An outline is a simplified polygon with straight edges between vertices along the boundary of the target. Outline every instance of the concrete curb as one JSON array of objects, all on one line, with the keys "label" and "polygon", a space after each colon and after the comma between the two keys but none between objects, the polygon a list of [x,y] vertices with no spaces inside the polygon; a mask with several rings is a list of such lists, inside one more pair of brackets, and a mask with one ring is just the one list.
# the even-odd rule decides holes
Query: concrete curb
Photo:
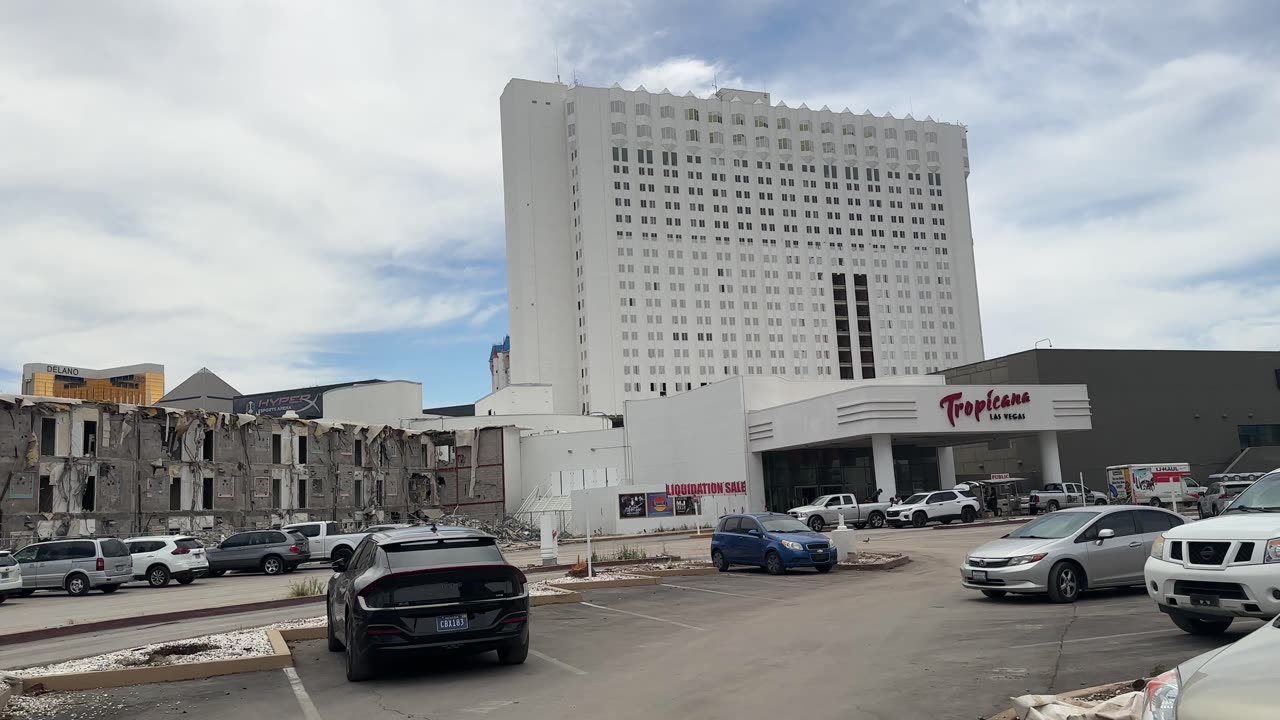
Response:
[{"label": "concrete curb", "polygon": [[1027,517],[1007,520],[983,522],[978,522],[966,524],[937,525],[932,527],[933,530],[952,530],[1011,525],[1020,525],[1029,522],[1036,517]]},{"label": "concrete curb", "polygon": [[[688,534],[688,529],[683,530],[677,530],[625,535],[614,535],[610,536],[600,535],[592,535],[592,542],[606,542],[610,541],[672,537]],[[585,544],[586,540],[585,537],[566,538],[559,540],[559,544],[563,545],[570,544]]]},{"label": "concrete curb", "polygon": [[[594,568],[609,567],[622,567],[641,564],[657,563],[667,561],[679,561],[682,557],[673,555],[655,556],[657,557],[622,560],[612,560],[596,561],[591,564]],[[547,566],[526,566],[521,569],[527,575],[568,570],[574,567],[574,564],[560,564]]]},{"label": "concrete curb", "polygon": [[[1105,691],[1133,690],[1134,681],[1127,681],[1123,682],[1115,682],[1078,690],[1057,694],[1056,697],[1062,700],[1068,700]],[[1011,708],[985,719],[989,720],[1019,720],[1015,709]]]},{"label": "concrete curb", "polygon": [[583,596],[580,592],[572,591],[565,591],[565,592],[553,595],[547,595],[531,596],[529,599],[529,604],[531,608],[547,605],[576,603],[582,602]]},{"label": "concrete curb", "polygon": [[325,600],[324,594],[299,598],[291,598],[234,605],[210,607],[113,619],[0,634],[0,646],[16,644],[74,635],[198,618],[238,614],[321,602]]},{"label": "concrete curb", "polygon": [[547,584],[552,587],[577,592],[593,589],[599,589],[657,585],[661,583],[661,578],[653,576],[638,576],[640,577],[605,580],[592,580],[559,584],[552,582]]},{"label": "concrete curb", "polygon": [[293,666],[292,657],[286,641],[279,630],[268,630],[267,634],[272,646],[273,654],[254,657],[160,666],[30,677],[23,679],[22,693],[27,694],[39,688],[41,692],[58,692],[114,688],[144,684],[202,679],[224,675],[278,669]]},{"label": "concrete curb", "polygon": [[876,571],[891,570],[907,564],[911,562],[911,558],[905,554],[900,556],[880,563],[854,565],[841,563],[837,566],[843,571],[845,570],[862,571]]}]

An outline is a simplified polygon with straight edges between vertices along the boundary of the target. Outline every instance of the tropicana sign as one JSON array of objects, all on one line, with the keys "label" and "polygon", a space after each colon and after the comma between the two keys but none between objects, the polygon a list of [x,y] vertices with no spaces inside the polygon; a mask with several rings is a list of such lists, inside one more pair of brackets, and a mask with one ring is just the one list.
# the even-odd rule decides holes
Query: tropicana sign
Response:
[{"label": "tropicana sign", "polygon": [[[976,422],[982,422],[984,412],[990,420],[1025,420],[1025,412],[1010,411],[1007,409],[1030,403],[1031,396],[1029,392],[996,394],[995,390],[988,390],[985,397],[977,400],[965,400],[961,392],[945,395],[938,404],[946,413],[949,422],[954,428],[957,419],[963,416],[971,418]],[[1000,413],[990,412],[993,410],[1006,410]]]}]

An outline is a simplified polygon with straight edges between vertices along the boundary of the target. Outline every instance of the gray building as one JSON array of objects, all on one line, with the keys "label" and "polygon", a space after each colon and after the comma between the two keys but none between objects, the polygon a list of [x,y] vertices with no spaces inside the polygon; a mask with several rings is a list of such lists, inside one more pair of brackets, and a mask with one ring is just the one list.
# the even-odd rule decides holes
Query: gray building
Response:
[{"label": "gray building", "polygon": [[[1087,384],[1092,413],[1092,431],[1062,435],[1059,447],[1063,479],[1072,480],[1082,476],[1092,489],[1104,491],[1106,466],[1134,463],[1188,462],[1199,481],[1229,468],[1246,449],[1280,446],[1280,352],[1038,349],[949,369],[942,373],[950,384]],[[1033,489],[1042,485],[1038,446],[1034,437],[998,443],[955,447],[957,480],[983,479],[999,472],[1027,479],[1026,487]],[[1252,450],[1237,466],[1254,457],[1275,457],[1271,451]]]},{"label": "gray building", "polygon": [[215,412],[233,412],[233,399],[240,394],[235,388],[207,368],[202,368],[163,396],[157,404],[164,407],[187,409],[197,409]]}]

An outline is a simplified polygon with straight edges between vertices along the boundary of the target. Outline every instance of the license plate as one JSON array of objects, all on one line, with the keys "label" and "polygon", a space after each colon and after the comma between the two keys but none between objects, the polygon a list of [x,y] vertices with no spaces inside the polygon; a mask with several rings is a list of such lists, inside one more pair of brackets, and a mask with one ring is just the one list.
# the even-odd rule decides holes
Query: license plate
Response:
[{"label": "license plate", "polygon": [[974,581],[985,582],[988,580],[988,575],[986,571],[972,571],[972,578]]},{"label": "license plate", "polygon": [[824,551],[820,551],[813,554],[813,559],[820,561],[827,559],[827,553]]},{"label": "license plate", "polygon": [[437,632],[443,632],[463,630],[468,629],[468,619],[466,615],[451,615],[449,616],[442,616],[437,618]]},{"label": "license plate", "polygon": [[0,579],[7,579],[11,576],[10,575],[9,571],[2,571],[4,572],[0,572]]},{"label": "license plate", "polygon": [[1218,607],[1220,604],[1220,599],[1218,596],[1206,595],[1193,595],[1195,594],[1189,596],[1190,602],[1192,606],[1205,607]]}]

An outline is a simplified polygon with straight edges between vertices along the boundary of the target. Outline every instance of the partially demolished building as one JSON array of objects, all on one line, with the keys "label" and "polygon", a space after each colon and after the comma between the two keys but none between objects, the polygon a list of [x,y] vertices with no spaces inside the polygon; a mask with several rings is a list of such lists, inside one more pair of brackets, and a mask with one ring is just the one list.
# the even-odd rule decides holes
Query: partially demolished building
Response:
[{"label": "partially demolished building", "polygon": [[179,531],[215,538],[246,528],[262,528],[306,520],[333,520],[350,527],[379,522],[409,522],[446,512],[460,512],[483,521],[501,518],[505,507],[503,428],[450,432],[410,430],[391,426],[294,419],[46,398],[0,395],[0,509],[0,549],[32,539],[83,535],[118,536]]}]

